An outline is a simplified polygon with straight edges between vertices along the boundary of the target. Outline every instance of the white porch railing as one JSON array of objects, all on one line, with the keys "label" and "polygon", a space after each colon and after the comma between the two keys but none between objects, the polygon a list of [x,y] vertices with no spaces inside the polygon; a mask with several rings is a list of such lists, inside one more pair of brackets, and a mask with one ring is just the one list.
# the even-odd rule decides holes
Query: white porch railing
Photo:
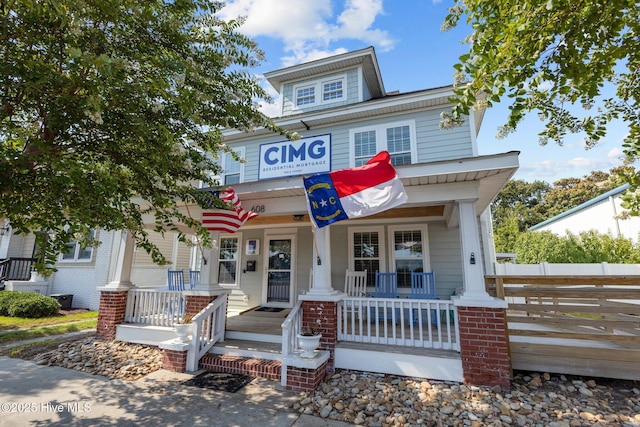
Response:
[{"label": "white porch railing", "polygon": [[186,297],[182,292],[176,291],[142,290],[144,289],[131,289],[128,293],[125,315],[125,322],[171,327],[185,313],[186,301]]},{"label": "white porch railing", "polygon": [[302,309],[301,311],[302,302],[298,300],[282,324],[282,357],[281,380],[281,385],[286,387],[287,369],[287,363],[286,365],[287,356],[293,355],[298,349],[298,345],[297,336],[300,332],[302,327]]},{"label": "white porch railing", "polygon": [[450,350],[460,350],[456,308],[450,300],[393,299],[353,297],[345,297],[339,302],[338,329],[338,340],[342,341]]},{"label": "white porch railing", "polygon": [[197,371],[200,358],[210,350],[216,342],[224,340],[225,328],[227,296],[218,298],[209,304],[192,319],[193,325],[191,345],[187,354],[187,372]]}]

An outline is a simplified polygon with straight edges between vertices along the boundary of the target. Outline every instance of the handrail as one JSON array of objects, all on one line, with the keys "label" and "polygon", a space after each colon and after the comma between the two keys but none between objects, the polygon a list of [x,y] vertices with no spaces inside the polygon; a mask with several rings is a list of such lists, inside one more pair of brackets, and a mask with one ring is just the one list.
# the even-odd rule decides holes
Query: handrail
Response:
[{"label": "handrail", "polygon": [[192,320],[193,324],[191,345],[187,353],[187,372],[197,371],[200,358],[210,350],[216,342],[224,340],[226,313],[226,306],[227,300],[226,295],[217,298],[206,306],[204,309],[194,316]]},{"label": "handrail", "polygon": [[302,301],[297,301],[292,309],[281,325],[282,329],[282,357],[281,380],[281,385],[286,387],[287,371],[287,357],[293,355],[298,348],[297,339],[297,334],[302,330]]},{"label": "handrail", "polygon": [[9,257],[11,258],[5,259],[0,261],[0,282],[12,280],[19,281],[27,281],[31,279],[32,265],[36,262],[36,258]]}]

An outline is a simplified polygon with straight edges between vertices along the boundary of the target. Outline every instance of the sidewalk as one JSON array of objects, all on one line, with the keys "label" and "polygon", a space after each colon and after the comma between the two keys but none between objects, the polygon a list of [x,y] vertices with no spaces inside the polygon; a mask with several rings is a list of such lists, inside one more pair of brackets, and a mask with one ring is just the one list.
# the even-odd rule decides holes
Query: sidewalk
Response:
[{"label": "sidewalk", "polygon": [[181,385],[182,381],[191,378],[194,374],[178,374],[163,370],[157,371],[135,382],[113,380],[59,367],[40,366],[28,361],[0,356],[0,427],[37,425],[58,426],[129,426],[152,425],[174,426],[303,427],[346,427],[350,424],[300,414],[292,410],[290,405],[298,399],[299,394],[284,390],[279,383],[257,378],[236,393],[221,392]]}]

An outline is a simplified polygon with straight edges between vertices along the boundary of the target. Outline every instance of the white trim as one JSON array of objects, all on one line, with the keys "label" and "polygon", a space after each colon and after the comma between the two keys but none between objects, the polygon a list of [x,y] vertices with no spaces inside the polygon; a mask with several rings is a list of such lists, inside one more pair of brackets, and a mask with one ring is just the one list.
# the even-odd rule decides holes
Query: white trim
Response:
[{"label": "white trim", "polygon": [[[374,131],[376,136],[376,149],[371,157],[383,150],[388,150],[387,147],[386,130],[390,128],[409,126],[410,138],[410,146],[409,151],[411,158],[411,164],[415,164],[418,163],[417,152],[416,129],[415,120],[402,120],[404,121],[390,122],[385,122],[373,124],[372,125],[349,129],[349,164],[351,168],[356,166],[355,162],[356,158],[355,151],[355,134],[363,132]],[[390,152],[391,156],[395,154]]]},{"label": "white trim", "polygon": [[232,234],[230,233],[220,234],[219,239],[220,243],[222,239],[229,239],[238,238],[238,244],[237,249],[238,251],[236,260],[235,283],[231,284],[220,283],[220,262],[223,261],[220,257],[220,251],[218,251],[217,267],[218,271],[218,282],[219,286],[225,289],[240,289],[240,281],[241,277],[240,272],[240,268],[242,261],[242,253],[243,247],[242,232],[237,232]]},{"label": "white trim", "polygon": [[472,110],[468,116],[469,120],[469,125],[468,129],[469,129],[472,148],[472,155],[474,156],[478,156],[477,133],[475,119],[475,112]]},{"label": "white trim", "polygon": [[362,65],[361,65],[357,67],[357,102],[363,102],[364,100],[363,81],[364,83],[364,70]]},{"label": "white trim", "polygon": [[394,233],[397,231],[410,231],[419,230],[422,235],[422,267],[425,272],[431,271],[429,245],[428,224],[415,224],[403,224],[391,225],[387,227],[388,233],[388,246],[387,250],[389,251],[389,271],[396,271],[395,263],[396,263],[395,251],[394,242],[395,244]]},{"label": "white trim", "polygon": [[384,226],[373,226],[369,227],[365,226],[357,226],[355,227],[348,227],[348,265],[350,270],[355,270],[354,244],[353,242],[355,233],[366,232],[377,232],[379,241],[379,257],[380,271],[385,272],[389,270],[386,261],[386,239]]}]

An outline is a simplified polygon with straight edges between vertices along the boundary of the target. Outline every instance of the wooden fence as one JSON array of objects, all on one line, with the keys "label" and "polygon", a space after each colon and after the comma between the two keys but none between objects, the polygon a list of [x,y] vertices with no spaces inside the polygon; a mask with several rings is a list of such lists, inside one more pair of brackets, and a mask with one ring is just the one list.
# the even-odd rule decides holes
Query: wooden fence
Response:
[{"label": "wooden fence", "polygon": [[514,369],[541,371],[640,380],[640,276],[548,276],[486,276],[486,286],[489,293],[508,302],[507,319],[512,365]]}]

